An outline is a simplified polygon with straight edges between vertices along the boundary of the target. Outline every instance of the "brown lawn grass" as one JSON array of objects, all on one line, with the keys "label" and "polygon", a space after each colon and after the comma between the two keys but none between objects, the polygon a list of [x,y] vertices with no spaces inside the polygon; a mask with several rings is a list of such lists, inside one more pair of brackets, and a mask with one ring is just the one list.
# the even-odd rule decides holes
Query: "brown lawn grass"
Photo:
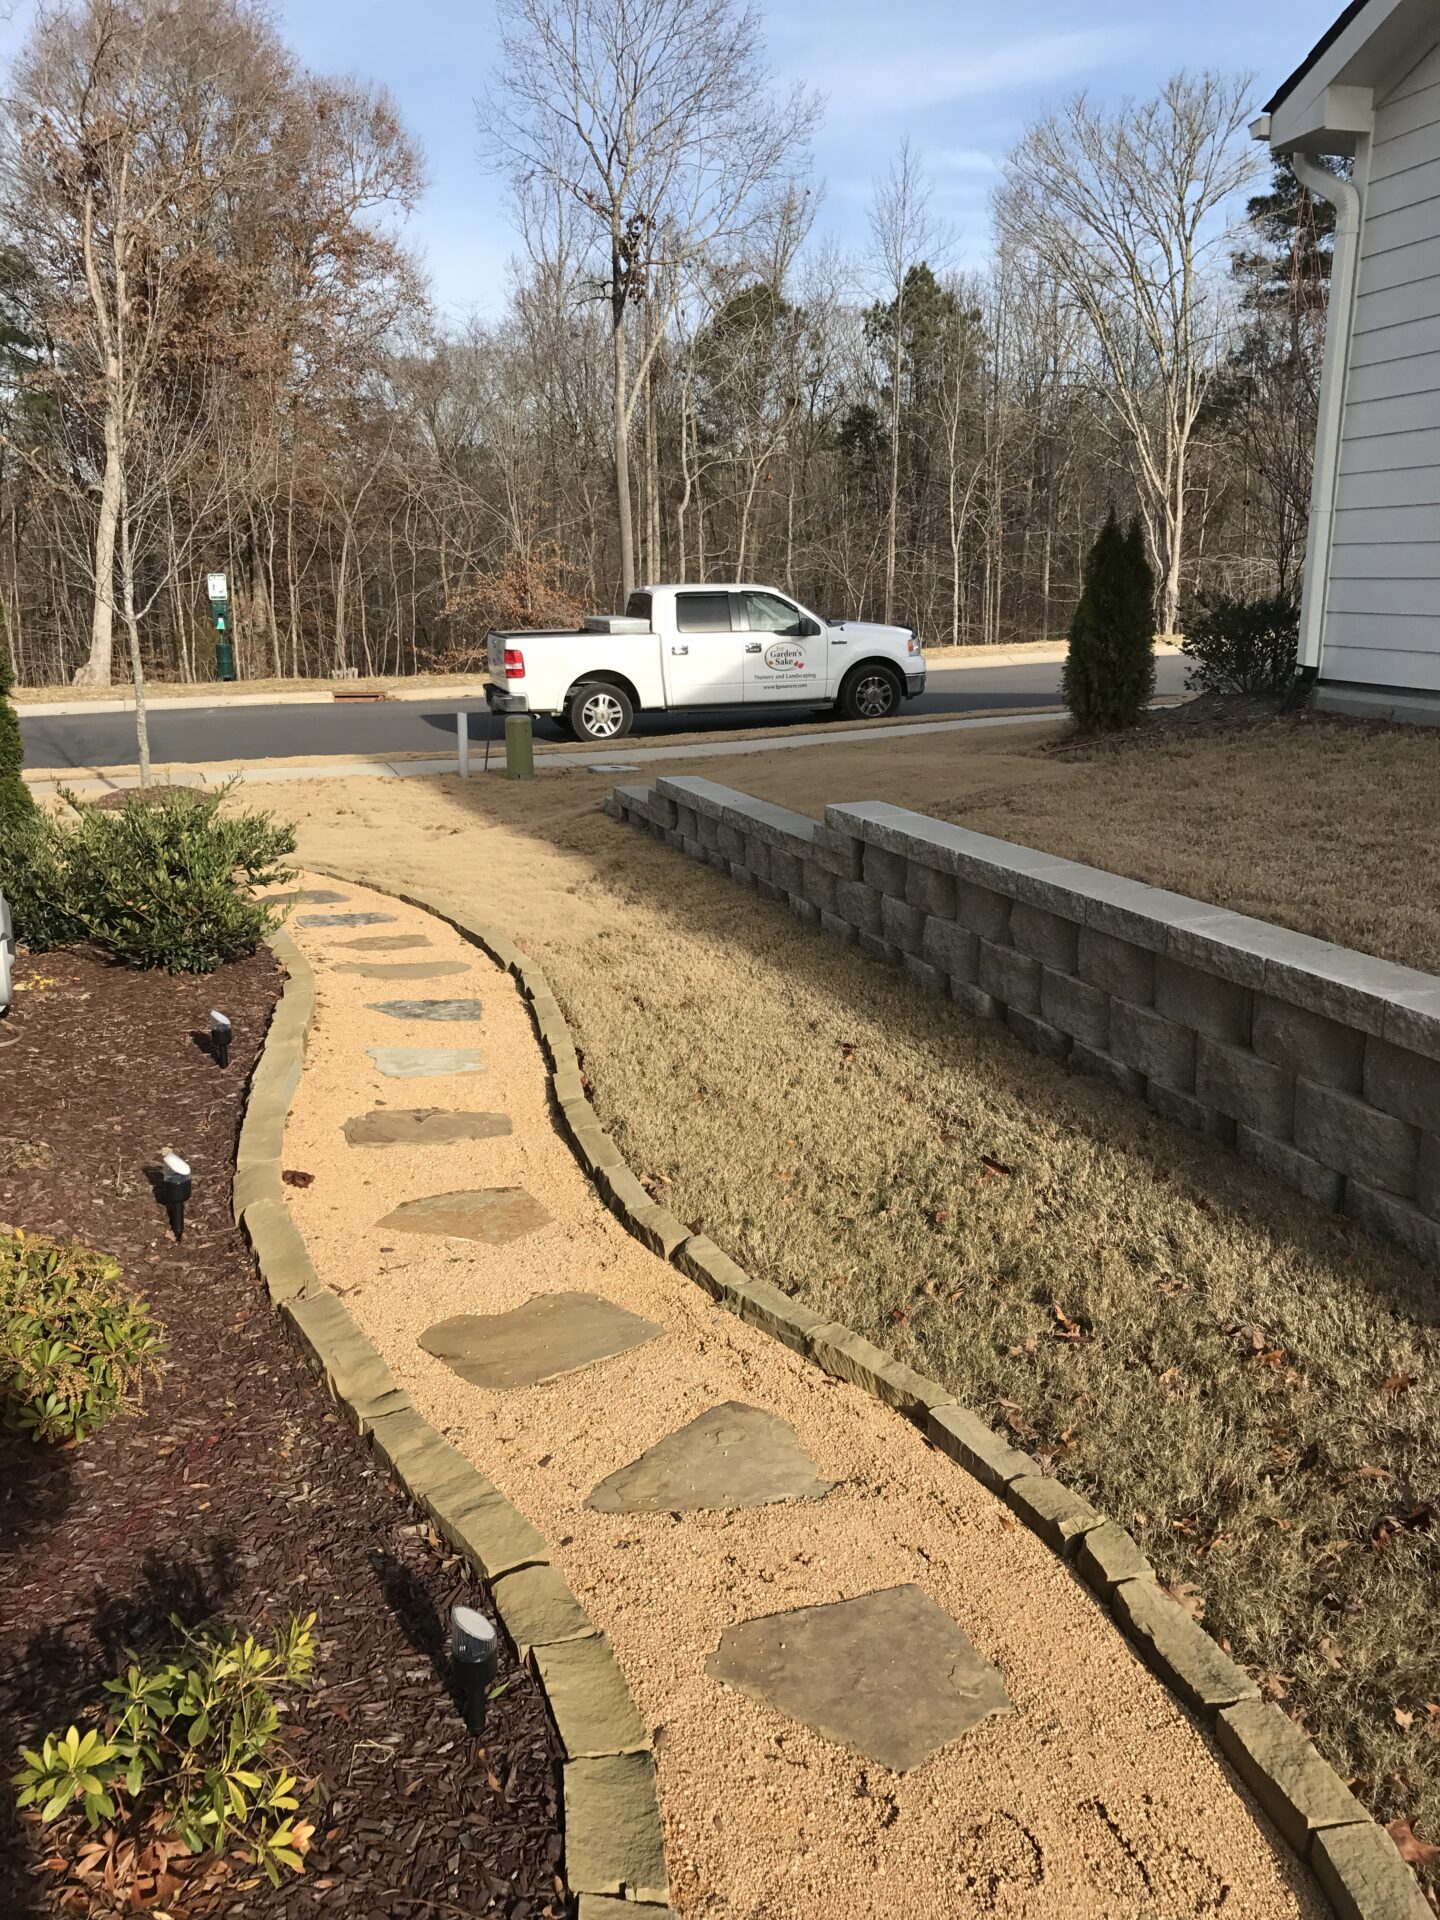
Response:
[{"label": "brown lawn grass", "polygon": [[[526,786],[452,782],[273,787],[264,800],[300,820],[302,856],[434,887],[509,928],[542,963],[574,1027],[595,1103],[632,1162],[684,1221],[701,1225],[748,1268],[850,1324],[938,1378],[1136,1533],[1158,1567],[1386,1821],[1403,1816],[1440,1841],[1440,1528],[1431,1519],[1440,1479],[1440,1299],[1434,1275],[1253,1175],[1220,1149],[1175,1132],[1120,1095],[1046,1063],[722,878],[600,815],[604,779],[570,772]],[[1060,765],[998,736],[965,747],[963,771],[924,754],[939,798],[993,831],[1004,820],[1046,823],[1067,852],[1096,855],[1109,809],[1128,865],[1139,865],[1147,816],[1161,876],[1224,873],[1218,847],[1190,830],[1219,767],[1239,767],[1253,798],[1273,777],[1288,818],[1290,781],[1351,765],[1352,741],[1275,742],[1277,774],[1246,767],[1242,742],[1167,751],[1172,769],[1102,758]],[[727,777],[794,803],[807,779],[798,752],[736,761]],[[1276,837],[1244,829],[1243,842],[1276,856],[1264,885],[1241,869],[1211,892],[1250,906],[1275,899],[1286,863]],[[861,746],[838,749],[832,798],[874,796],[887,757]],[[1321,795],[1319,845],[1338,870],[1334,802]],[[915,801],[926,781],[891,762],[889,796]],[[1392,796],[1378,781],[1366,792],[1395,819]],[[1365,924],[1427,924],[1388,921],[1378,896]]]}]

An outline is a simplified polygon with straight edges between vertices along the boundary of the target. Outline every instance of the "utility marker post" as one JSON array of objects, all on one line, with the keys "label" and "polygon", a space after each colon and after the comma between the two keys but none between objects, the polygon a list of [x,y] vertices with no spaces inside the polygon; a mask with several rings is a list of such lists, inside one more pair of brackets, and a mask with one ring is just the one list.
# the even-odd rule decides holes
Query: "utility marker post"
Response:
[{"label": "utility marker post", "polygon": [[225,572],[212,572],[207,575],[207,591],[212,622],[217,636],[215,646],[215,662],[217,679],[232,683],[236,678],[233,643],[228,636],[228,582]]},{"label": "utility marker post", "polygon": [[464,710],[457,710],[456,716],[457,734],[458,769],[460,778],[467,780],[470,776],[470,765],[468,723],[468,713]]}]

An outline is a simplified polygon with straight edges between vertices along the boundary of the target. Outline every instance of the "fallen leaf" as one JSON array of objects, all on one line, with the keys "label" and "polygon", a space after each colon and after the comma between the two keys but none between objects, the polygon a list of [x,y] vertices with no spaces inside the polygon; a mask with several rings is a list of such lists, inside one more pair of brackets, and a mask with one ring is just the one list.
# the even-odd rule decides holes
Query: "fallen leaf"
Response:
[{"label": "fallen leaf", "polygon": [[895,1307],[890,1311],[889,1318],[890,1324],[908,1325],[911,1315],[909,1309],[902,1307]]},{"label": "fallen leaf", "polygon": [[1407,1393],[1414,1383],[1414,1376],[1407,1374],[1397,1374],[1388,1377],[1381,1382],[1381,1391],[1389,1396],[1397,1397]]},{"label": "fallen leaf", "polygon": [[950,1219],[950,1212],[946,1209],[934,1209],[931,1214],[932,1223],[937,1227],[942,1225]]},{"label": "fallen leaf", "polygon": [[985,1153],[981,1158],[981,1179],[982,1183],[996,1177],[1011,1177],[1012,1168]]},{"label": "fallen leaf", "polygon": [[1393,1718],[1396,1724],[1404,1730],[1408,1730],[1413,1726],[1414,1718],[1414,1712],[1397,1707],[1392,1710]]},{"label": "fallen leaf", "polygon": [[1386,1830],[1394,1842],[1402,1860],[1411,1865],[1429,1865],[1440,1861],[1440,1845],[1424,1842],[1415,1835],[1409,1820],[1397,1819],[1387,1825]]},{"label": "fallen leaf", "polygon": [[1332,1640],[1327,1637],[1322,1637],[1318,1643],[1318,1651],[1332,1671],[1341,1671],[1343,1667],[1343,1661]]},{"label": "fallen leaf", "polygon": [[282,1179],[285,1184],[298,1188],[307,1188],[313,1184],[315,1177],[313,1173],[296,1169],[285,1169],[282,1174]]},{"label": "fallen leaf", "polygon": [[1255,1353],[1254,1357],[1256,1365],[1265,1366],[1277,1371],[1283,1368],[1285,1361],[1285,1354],[1283,1349],[1278,1347],[1259,1350]]},{"label": "fallen leaf", "polygon": [[1084,1343],[1089,1337],[1079,1325],[1070,1319],[1058,1304],[1053,1304],[1052,1310],[1059,1325],[1052,1332],[1053,1337],[1074,1344]]},{"label": "fallen leaf", "polygon": [[1180,1368],[1176,1365],[1172,1365],[1157,1376],[1157,1384],[1163,1387],[1172,1387],[1180,1380]]},{"label": "fallen leaf", "polygon": [[1191,1582],[1177,1582],[1166,1586],[1165,1591],[1195,1622],[1202,1622],[1205,1610],[1205,1598],[1203,1592]]},{"label": "fallen leaf", "polygon": [[842,1064],[849,1064],[855,1056],[857,1049],[855,1043],[843,1043],[839,1044]]}]

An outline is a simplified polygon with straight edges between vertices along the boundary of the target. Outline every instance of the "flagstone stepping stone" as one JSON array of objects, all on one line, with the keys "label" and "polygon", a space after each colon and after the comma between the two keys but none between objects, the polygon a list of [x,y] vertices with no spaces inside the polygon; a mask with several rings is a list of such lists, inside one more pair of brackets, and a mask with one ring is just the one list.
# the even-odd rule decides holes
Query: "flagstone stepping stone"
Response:
[{"label": "flagstone stepping stone", "polygon": [[301,927],[349,927],[380,924],[395,921],[397,916],[391,914],[371,911],[346,913],[311,913],[298,916],[296,924]]},{"label": "flagstone stepping stone", "polygon": [[438,1048],[373,1046],[365,1049],[380,1072],[390,1077],[405,1078],[480,1073],[486,1071],[484,1059],[477,1048]]},{"label": "flagstone stepping stone", "polygon": [[401,1203],[376,1224],[382,1229],[478,1240],[490,1245],[504,1245],[551,1223],[552,1216],[523,1188],[494,1188],[433,1195]]},{"label": "flagstone stepping stone", "polygon": [[424,1109],[377,1109],[347,1121],[343,1127],[347,1143],[353,1146],[433,1146],[468,1140],[508,1136],[512,1130],[510,1117],[502,1113]]},{"label": "flagstone stepping stone", "polygon": [[335,904],[347,902],[350,896],[329,889],[293,889],[288,891],[265,896],[267,904],[284,904],[294,902],[305,902],[315,904]]},{"label": "flagstone stepping stone", "polygon": [[494,1315],[461,1315],[433,1325],[422,1334],[418,1343],[472,1385],[493,1390],[511,1390],[532,1387],[623,1353],[659,1335],[663,1328],[596,1295],[577,1291],[533,1296],[520,1307]]},{"label": "flagstone stepping stone", "polygon": [[735,1510],[793,1499],[821,1498],[834,1484],[822,1478],[787,1422],[769,1413],[734,1401],[712,1408],[655,1444],[630,1464],[598,1483],[585,1502],[591,1509],[608,1512]]},{"label": "flagstone stepping stone", "polygon": [[390,1017],[400,1019],[454,1022],[480,1019],[483,1005],[479,999],[400,999],[376,1003],[368,1003],[370,1010],[380,1011]]},{"label": "flagstone stepping stone", "polygon": [[433,944],[427,935],[410,933],[406,934],[382,934],[361,936],[351,940],[339,943],[344,948],[354,950],[399,950],[429,947]]},{"label": "flagstone stepping stone", "polygon": [[410,962],[350,962],[336,963],[331,970],[337,973],[350,974],[377,980],[429,979],[470,972],[470,968],[465,962],[437,960]]},{"label": "flagstone stepping stone", "polygon": [[905,1584],[836,1603],[754,1618],[728,1629],[706,1663],[706,1673],[895,1772],[906,1772],[995,1713],[1013,1711],[998,1670],[983,1658],[957,1624],[917,1585]]}]

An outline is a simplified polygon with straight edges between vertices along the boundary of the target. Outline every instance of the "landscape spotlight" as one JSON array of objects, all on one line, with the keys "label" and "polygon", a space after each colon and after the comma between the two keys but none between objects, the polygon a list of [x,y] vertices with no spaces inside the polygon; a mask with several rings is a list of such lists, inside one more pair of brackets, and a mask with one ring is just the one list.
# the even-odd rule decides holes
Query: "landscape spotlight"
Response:
[{"label": "landscape spotlight", "polygon": [[232,1033],[232,1024],[228,1016],[218,1010],[212,1009],[209,1016],[211,1024],[211,1042],[212,1054],[218,1065],[222,1068],[228,1067]]},{"label": "landscape spotlight", "polygon": [[496,1674],[498,1663],[498,1636],[495,1626],[475,1608],[456,1604],[451,1611],[451,1651],[467,1729],[475,1737],[484,1732],[488,1694]]},{"label": "landscape spotlight", "polygon": [[192,1180],[189,1165],[175,1153],[167,1150],[162,1154],[162,1196],[173,1235],[177,1242],[181,1240],[184,1229],[186,1204],[191,1196]]}]

